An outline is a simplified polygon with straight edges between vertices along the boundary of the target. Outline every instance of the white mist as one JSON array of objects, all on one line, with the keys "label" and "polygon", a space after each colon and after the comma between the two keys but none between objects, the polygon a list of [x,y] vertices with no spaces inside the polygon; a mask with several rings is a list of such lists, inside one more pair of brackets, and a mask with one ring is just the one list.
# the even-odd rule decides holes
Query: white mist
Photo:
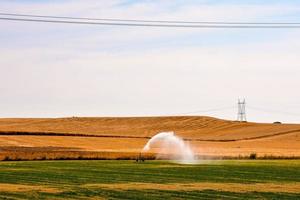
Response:
[{"label": "white mist", "polygon": [[152,137],[143,148],[142,152],[146,152],[150,150],[152,146],[158,146],[157,158],[160,158],[163,154],[163,156],[167,156],[167,159],[174,160],[180,163],[185,164],[192,164],[196,163],[195,157],[194,153],[188,144],[186,144],[184,140],[181,138],[175,135],[174,132],[161,132]]}]

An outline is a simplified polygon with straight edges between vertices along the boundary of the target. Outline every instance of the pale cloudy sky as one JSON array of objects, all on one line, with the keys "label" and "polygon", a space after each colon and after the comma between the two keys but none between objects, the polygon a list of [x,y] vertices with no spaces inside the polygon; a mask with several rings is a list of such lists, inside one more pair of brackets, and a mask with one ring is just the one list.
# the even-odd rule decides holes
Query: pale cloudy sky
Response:
[{"label": "pale cloudy sky", "polygon": [[[194,115],[206,115],[229,119],[236,119],[237,108],[237,99],[245,97],[247,102],[247,116],[249,121],[271,122],[276,120],[286,122],[300,122],[300,33],[300,29],[199,29],[99,26],[0,21],[0,117],[55,117],[78,116],[136,116],[173,115],[190,112]],[[163,20],[210,21],[275,22],[300,22],[300,1],[263,1],[203,0],[170,0],[154,1],[112,0],[108,1],[74,0],[37,1],[33,0],[0,0],[0,12],[81,17]],[[229,109],[217,110],[225,107]]]}]

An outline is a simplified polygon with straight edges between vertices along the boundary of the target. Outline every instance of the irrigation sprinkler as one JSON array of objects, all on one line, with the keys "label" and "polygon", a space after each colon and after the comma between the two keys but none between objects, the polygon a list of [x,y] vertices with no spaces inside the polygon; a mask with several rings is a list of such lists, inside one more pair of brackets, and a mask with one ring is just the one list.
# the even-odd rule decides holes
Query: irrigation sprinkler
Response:
[{"label": "irrigation sprinkler", "polygon": [[140,163],[145,161],[145,160],[142,156],[142,152],[140,152],[136,160],[137,163]]}]

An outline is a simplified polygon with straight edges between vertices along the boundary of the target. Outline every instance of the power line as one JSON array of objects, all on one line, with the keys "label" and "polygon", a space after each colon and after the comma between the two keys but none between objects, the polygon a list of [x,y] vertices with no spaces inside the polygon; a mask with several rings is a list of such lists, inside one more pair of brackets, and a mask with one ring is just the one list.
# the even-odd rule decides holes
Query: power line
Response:
[{"label": "power line", "polygon": [[260,111],[267,113],[274,113],[286,115],[296,116],[300,116],[300,114],[287,112],[283,111],[273,110],[262,108],[255,107],[251,106],[247,106],[248,108],[253,110]]},{"label": "power line", "polygon": [[161,24],[131,23],[127,23],[107,22],[99,22],[79,21],[55,20],[36,19],[16,18],[0,17],[0,20],[19,21],[35,22],[52,23],[71,24],[92,25],[99,25],[120,26],[126,26],[147,27],[158,27],[179,28],[227,28],[236,29],[247,28],[245,29],[258,28],[269,29],[273,28],[277,29],[292,28],[300,28],[300,25],[295,26],[291,26],[287,25],[286,26],[278,25],[263,26],[259,25],[191,25],[171,24]]},{"label": "power line", "polygon": [[238,25],[300,25],[300,22],[241,22],[231,21],[227,22],[223,21],[186,21],[166,20],[147,20],[129,19],[109,18],[96,18],[76,17],[60,16],[40,15],[25,14],[9,13],[0,13],[0,15],[5,16],[26,17],[36,18],[65,19],[79,20],[96,21],[104,21],[125,22],[131,22],[152,23],[171,23],[180,24],[222,24],[227,25],[225,24]]},{"label": "power line", "polygon": [[174,115],[184,115],[193,114],[202,113],[213,112],[225,110],[232,109],[235,107],[230,106],[232,107],[225,107],[212,109],[200,110],[193,111],[182,113],[178,113]]},{"label": "power line", "polygon": [[[221,111],[226,110],[232,109],[236,108],[232,106],[230,107],[222,107],[213,109],[199,110],[192,111],[183,113],[178,113],[173,115],[186,115],[191,114],[204,113]],[[247,105],[247,108],[251,110],[254,110],[269,113],[274,113],[288,115],[296,116],[300,116],[300,114],[295,113],[291,113],[283,111],[273,110],[261,108],[251,106]],[[241,101],[240,99],[238,102],[238,121],[246,121],[246,111],[245,107],[246,103],[245,100]]]},{"label": "power line", "polygon": [[166,24],[158,23],[137,23],[129,22],[131,23],[118,22],[112,21],[114,22],[99,22],[86,20],[86,21],[64,20],[44,19],[20,18],[8,17],[7,17],[0,17],[0,20],[17,21],[35,22],[46,23],[52,23],[71,24],[92,25],[99,25],[120,26],[125,26],[146,27],[156,27],[177,28],[222,28],[239,29],[246,28],[244,29],[258,28],[269,29],[274,28],[278,29],[291,28],[300,28],[300,24],[292,25],[282,25],[278,24],[270,25],[257,25],[259,24],[254,25],[240,24],[242,25],[235,24],[237,25],[229,25],[223,24],[225,25],[213,24],[176,24],[164,23]]}]

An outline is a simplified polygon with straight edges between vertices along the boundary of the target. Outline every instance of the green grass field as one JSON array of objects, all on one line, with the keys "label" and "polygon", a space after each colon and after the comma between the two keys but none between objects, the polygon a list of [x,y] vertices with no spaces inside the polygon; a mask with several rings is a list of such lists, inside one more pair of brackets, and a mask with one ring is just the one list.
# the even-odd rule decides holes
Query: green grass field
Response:
[{"label": "green grass field", "polygon": [[231,161],[219,161],[207,162],[196,165],[183,165],[160,161],[148,161],[144,163],[136,163],[133,161],[34,161],[0,162],[0,199],[96,199],[94,198],[105,199],[300,199],[300,189],[298,192],[296,187],[300,188],[300,160],[280,160],[268,161],[270,160],[238,161],[235,160]]}]

